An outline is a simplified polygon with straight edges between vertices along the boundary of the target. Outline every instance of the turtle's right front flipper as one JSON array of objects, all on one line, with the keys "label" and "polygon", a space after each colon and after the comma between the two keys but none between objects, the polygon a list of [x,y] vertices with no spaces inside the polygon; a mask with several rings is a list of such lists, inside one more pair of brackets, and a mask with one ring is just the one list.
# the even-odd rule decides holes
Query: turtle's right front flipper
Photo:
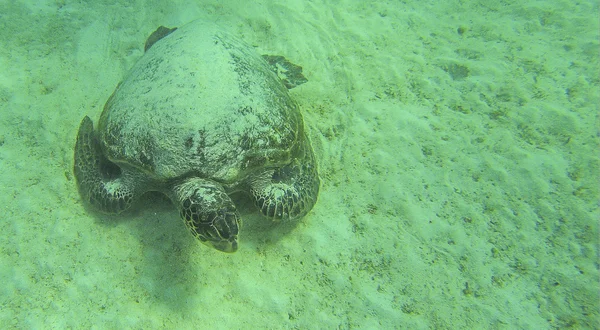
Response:
[{"label": "turtle's right front flipper", "polygon": [[109,161],[104,155],[97,137],[94,131],[92,121],[87,115],[82,121],[79,128],[74,155],[74,172],[82,198],[101,211],[107,213],[118,214],[128,209],[132,204],[135,197],[135,185],[132,185],[130,180],[123,176],[120,168],[115,164]]}]

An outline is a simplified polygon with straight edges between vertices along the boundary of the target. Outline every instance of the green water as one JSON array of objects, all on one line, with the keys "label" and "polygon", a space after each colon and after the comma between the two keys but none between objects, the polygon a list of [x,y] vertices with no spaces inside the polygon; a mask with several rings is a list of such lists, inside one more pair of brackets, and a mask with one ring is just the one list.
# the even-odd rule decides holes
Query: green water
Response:
[{"label": "green water", "polygon": [[[502,329],[600,328],[598,267],[599,137],[599,42],[598,3],[594,1],[249,1],[34,1],[0,1],[0,328],[197,329]],[[280,54],[302,66],[308,82],[290,91],[300,105],[319,164],[321,191],[315,208],[294,228],[273,225],[259,216],[248,202],[240,204],[244,224],[238,252],[227,255],[206,247],[193,238],[170,203],[159,195],[148,195],[137,210],[122,216],[104,216],[81,203],[72,172],[74,142],[79,123],[86,114],[96,121],[109,95],[142,53],[146,37],[160,25],[179,26],[197,18],[218,23],[264,54]]]}]

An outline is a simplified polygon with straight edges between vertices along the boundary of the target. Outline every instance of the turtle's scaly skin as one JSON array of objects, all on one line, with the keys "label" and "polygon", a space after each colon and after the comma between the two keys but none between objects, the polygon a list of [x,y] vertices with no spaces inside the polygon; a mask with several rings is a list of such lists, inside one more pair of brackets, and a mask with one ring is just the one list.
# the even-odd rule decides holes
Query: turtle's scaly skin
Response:
[{"label": "turtle's scaly skin", "polygon": [[[236,251],[240,217],[229,195],[240,190],[252,195],[261,213],[270,218],[288,220],[303,217],[313,206],[318,195],[319,181],[313,152],[305,133],[303,120],[297,105],[290,97],[285,86],[265,60],[246,44],[210,24],[196,21],[176,29],[158,29],[146,44],[147,51],[117,87],[105,105],[96,130],[88,116],[82,120],[76,142],[74,171],[82,198],[103,212],[120,213],[130,208],[141,195],[148,191],[161,191],[171,198],[191,232],[200,240],[222,251]],[[304,82],[303,77],[288,82]]]},{"label": "turtle's scaly skin", "polygon": [[135,193],[132,189],[138,187],[138,184],[122,183],[123,180],[127,180],[129,178],[110,175],[112,170],[114,174],[118,174],[118,168],[104,157],[99,144],[93,130],[93,124],[90,118],[86,116],[81,122],[78,134],[75,150],[74,172],[77,179],[81,195],[94,206],[107,213],[119,213],[127,209],[132,205]]}]

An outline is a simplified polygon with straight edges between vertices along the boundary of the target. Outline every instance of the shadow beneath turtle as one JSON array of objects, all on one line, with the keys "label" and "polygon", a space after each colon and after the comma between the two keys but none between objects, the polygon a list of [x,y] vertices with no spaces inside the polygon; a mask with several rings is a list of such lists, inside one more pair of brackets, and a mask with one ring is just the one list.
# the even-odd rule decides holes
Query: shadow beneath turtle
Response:
[{"label": "shadow beneath turtle", "polygon": [[294,230],[302,220],[288,221],[274,221],[263,216],[255,205],[249,196],[243,193],[236,193],[231,196],[242,218],[242,223],[240,231],[240,249],[250,248],[253,247],[258,250],[263,250],[266,246],[275,245],[284,237]]},{"label": "shadow beneath turtle", "polygon": [[[132,233],[139,241],[139,251],[133,252],[128,261],[132,263],[136,273],[123,275],[132,277],[128,280],[132,286],[138,286],[130,290],[136,294],[136,301],[151,304],[155,301],[160,301],[174,311],[180,311],[185,310],[185,301],[198,293],[197,281],[192,280],[198,276],[195,262],[189,258],[198,243],[188,231],[171,202],[167,197],[159,193],[146,193],[131,210],[117,216],[101,215],[97,216],[97,222],[101,225],[113,228],[126,223],[128,231]],[[136,247],[136,243],[131,243],[132,248]]]},{"label": "shadow beneath turtle", "polygon": [[[159,300],[174,311],[185,314],[189,305],[185,303],[202,296],[202,287],[198,279],[206,269],[201,267],[202,260],[197,260],[197,246],[201,245],[203,249],[209,249],[191,235],[170,200],[163,194],[151,192],[145,194],[131,210],[117,216],[103,215],[92,211],[100,225],[112,228],[125,224],[138,239],[141,246],[141,260],[135,260],[139,253],[133,255],[131,261],[135,270],[131,281],[132,285],[138,285],[132,291],[141,293],[142,298],[138,299]],[[253,249],[259,252],[270,246],[276,245],[280,239],[293,230],[299,222],[275,222],[262,216],[247,194],[239,193],[232,196],[242,219],[240,234],[240,249]]]}]

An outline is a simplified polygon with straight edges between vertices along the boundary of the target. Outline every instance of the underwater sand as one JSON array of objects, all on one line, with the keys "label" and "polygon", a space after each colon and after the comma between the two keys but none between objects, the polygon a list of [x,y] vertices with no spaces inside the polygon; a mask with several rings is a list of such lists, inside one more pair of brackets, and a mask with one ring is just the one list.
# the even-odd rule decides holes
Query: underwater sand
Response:
[{"label": "underwater sand", "polygon": [[[93,1],[0,1],[0,328],[56,328],[289,329],[440,329],[599,328],[598,240],[599,138],[598,2],[594,1],[376,1]],[[136,212],[116,217],[100,215],[81,204],[72,172],[74,139],[80,121],[86,114],[97,120],[107,97],[143,52],[144,39],[160,25],[178,26],[197,18],[218,22],[265,54],[280,54],[303,67],[309,82],[290,91],[301,107],[319,163],[322,184],[318,204],[294,229],[269,225],[247,203],[240,208],[244,221],[239,251],[224,255],[197,242],[167,200],[151,194]]]}]

